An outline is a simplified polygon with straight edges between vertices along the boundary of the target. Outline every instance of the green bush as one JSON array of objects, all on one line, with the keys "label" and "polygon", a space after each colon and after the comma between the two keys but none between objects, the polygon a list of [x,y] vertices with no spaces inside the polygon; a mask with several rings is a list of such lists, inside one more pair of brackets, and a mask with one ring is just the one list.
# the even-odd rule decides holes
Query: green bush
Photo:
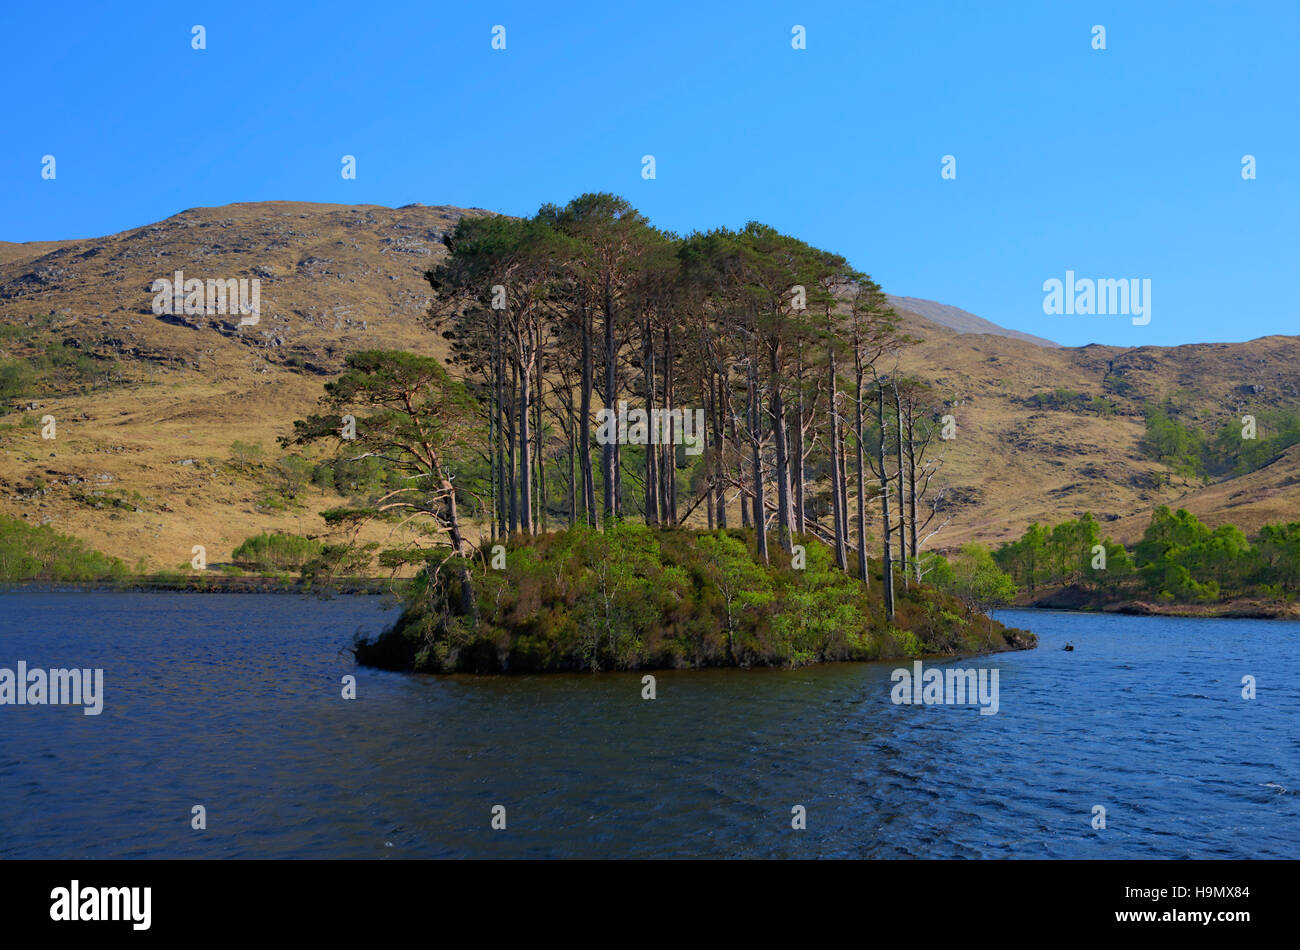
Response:
[{"label": "green bush", "polygon": [[19,399],[28,396],[31,391],[34,375],[29,364],[22,360],[13,360],[0,363],[0,401],[6,402]]},{"label": "green bush", "polygon": [[34,526],[16,518],[0,514],[0,581],[13,582],[28,580],[77,581],[122,580],[129,574],[127,566],[119,559],[107,556],[88,547],[80,539],[59,533],[49,526]]},{"label": "green bush", "polygon": [[232,554],[232,559],[238,567],[264,574],[282,574],[288,571],[301,572],[305,566],[319,558],[324,551],[325,545],[317,540],[296,535],[273,533],[263,533],[246,539]]}]

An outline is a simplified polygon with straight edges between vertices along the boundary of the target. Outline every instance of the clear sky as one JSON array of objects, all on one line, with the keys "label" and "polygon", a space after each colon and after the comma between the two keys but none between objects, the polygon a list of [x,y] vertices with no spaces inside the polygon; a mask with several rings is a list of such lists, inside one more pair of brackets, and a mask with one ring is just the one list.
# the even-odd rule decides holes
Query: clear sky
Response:
[{"label": "clear sky", "polygon": [[[455,204],[523,215],[589,190],[622,193],[660,227],[682,232],[760,220],[846,257],[893,293],[931,298],[1063,343],[1170,344],[1300,333],[1300,2],[1078,2],[614,3],[324,3],[273,3],[6,3],[0,21],[4,132],[0,145],[0,240],[24,241],[96,236],[150,223],[190,207],[273,199],[382,204]],[[1151,279],[1151,322],[1135,327],[1128,316],[1045,315],[1043,282],[1069,270],[1079,277]],[[356,156],[356,180],[340,175],[344,154]],[[1257,178],[1242,178],[1242,156],[1255,155]],[[206,50],[191,49],[195,24],[206,28]],[[956,179],[940,177],[945,154],[956,159]],[[56,178],[42,179],[44,155],[55,155]],[[505,26],[506,49],[491,48],[495,25]],[[1106,29],[1106,50],[1093,49],[1093,26]],[[806,29],[806,49],[791,48],[795,25]],[[641,177],[645,154],[655,156],[656,178]]]}]

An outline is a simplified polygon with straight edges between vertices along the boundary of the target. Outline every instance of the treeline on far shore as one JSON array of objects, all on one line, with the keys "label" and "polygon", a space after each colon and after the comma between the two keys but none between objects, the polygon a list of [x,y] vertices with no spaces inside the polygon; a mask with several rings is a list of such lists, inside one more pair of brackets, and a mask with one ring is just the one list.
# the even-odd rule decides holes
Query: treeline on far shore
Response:
[{"label": "treeline on far shore", "polygon": [[[1264,525],[1250,538],[1238,527],[1228,523],[1212,529],[1185,509],[1156,508],[1144,535],[1131,552],[1102,533],[1100,524],[1091,513],[1050,527],[1032,523],[1019,540],[1001,545],[991,556],[996,565],[1012,579],[1018,593],[1034,600],[1066,587],[1092,594],[1091,601],[1102,603],[1147,598],[1165,604],[1206,604],[1246,598],[1291,602],[1300,588],[1300,522]],[[942,577],[933,578],[942,587]]]},{"label": "treeline on far shore", "polygon": [[32,524],[22,519],[0,514],[0,585],[15,587],[147,590],[244,591],[255,592],[300,591],[323,587],[341,593],[378,593],[389,588],[385,580],[354,570],[353,554],[314,539],[294,535],[265,533],[249,538],[234,551],[231,562],[207,565],[201,570],[189,561],[169,569],[150,571],[143,556],[133,567],[122,559],[99,552],[79,538],[56,530],[50,523]]},{"label": "treeline on far shore", "polygon": [[[1093,606],[1142,599],[1167,604],[1211,604],[1244,599],[1291,603],[1300,591],[1300,521],[1265,525],[1251,536],[1229,523],[1213,529],[1184,509],[1157,508],[1141,540],[1130,550],[1103,533],[1102,525],[1091,513],[1050,526],[1033,522],[1019,539],[992,549],[972,542],[947,556],[926,552],[912,568],[926,584],[980,610],[1050,599],[1058,592],[1072,588]],[[168,570],[148,571],[143,560],[133,568],[121,559],[96,551],[79,538],[8,515],[0,515],[0,584],[30,583],[206,589],[301,589],[320,586],[367,591],[385,582],[373,575],[373,551],[291,534],[265,532],[249,537],[232,551],[231,560],[198,572],[188,561]]]}]

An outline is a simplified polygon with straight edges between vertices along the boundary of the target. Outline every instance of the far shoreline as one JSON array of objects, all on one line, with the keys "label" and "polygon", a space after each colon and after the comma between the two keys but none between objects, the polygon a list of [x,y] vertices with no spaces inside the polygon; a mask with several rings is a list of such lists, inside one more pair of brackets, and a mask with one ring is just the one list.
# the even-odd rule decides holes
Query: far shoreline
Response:
[{"label": "far shoreline", "polygon": [[1147,616],[1187,619],[1242,619],[1300,621],[1300,604],[1247,598],[1217,603],[1196,604],[1162,603],[1145,600],[1128,600],[1105,603],[1069,603],[1053,594],[1028,603],[1012,603],[994,610],[1039,610],[1085,614],[1111,614],[1142,617]]},{"label": "far shoreline", "polygon": [[356,596],[380,595],[394,593],[389,578],[351,578],[323,581],[258,576],[196,575],[191,577],[157,579],[147,576],[119,580],[67,581],[36,579],[0,583],[0,593],[132,593],[177,592],[223,594],[320,594]]},{"label": "far shoreline", "polygon": [[[121,580],[67,581],[32,579],[0,583],[0,593],[135,593],[168,592],[222,594],[327,594],[333,596],[372,596],[399,593],[392,588],[392,578],[348,578],[323,582],[267,576],[234,576],[214,574],[162,579],[145,576]],[[1028,603],[1011,603],[992,609],[1060,612],[1065,613],[1168,617],[1186,619],[1243,619],[1300,621],[1300,603],[1247,599],[1205,604],[1167,604],[1138,599],[1104,603],[1082,603],[1060,591]]]}]

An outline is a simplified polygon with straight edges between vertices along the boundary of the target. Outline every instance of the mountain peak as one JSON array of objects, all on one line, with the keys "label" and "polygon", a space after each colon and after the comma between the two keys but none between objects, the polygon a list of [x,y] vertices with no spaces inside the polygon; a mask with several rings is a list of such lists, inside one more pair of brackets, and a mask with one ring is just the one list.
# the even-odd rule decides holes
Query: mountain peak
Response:
[{"label": "mountain peak", "polygon": [[897,310],[905,310],[962,334],[991,334],[1020,340],[1044,347],[1059,348],[1060,344],[1044,338],[1002,327],[969,312],[956,307],[921,298],[887,295],[889,304]]}]

